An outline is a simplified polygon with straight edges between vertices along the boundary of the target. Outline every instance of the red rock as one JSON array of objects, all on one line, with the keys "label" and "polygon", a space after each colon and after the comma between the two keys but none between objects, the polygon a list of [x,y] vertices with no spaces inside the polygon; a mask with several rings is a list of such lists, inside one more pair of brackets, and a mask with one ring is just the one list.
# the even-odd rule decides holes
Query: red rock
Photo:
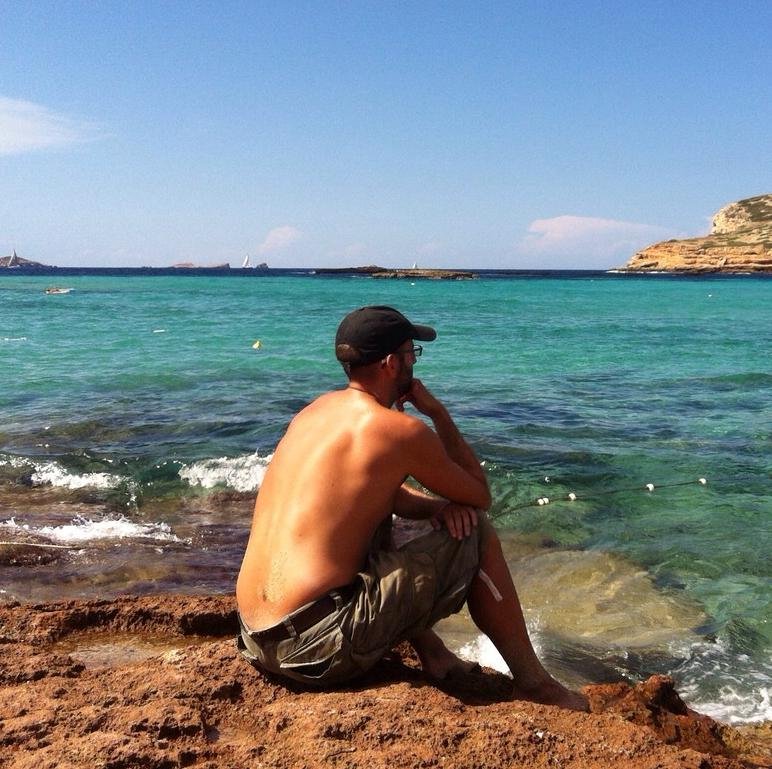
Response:
[{"label": "red rock", "polygon": [[[154,769],[188,766],[236,769],[261,766],[285,769],[304,767],[358,767],[399,769],[405,767],[452,767],[496,769],[515,767],[630,767],[634,769],[733,769],[765,765],[768,747],[764,735],[750,742],[735,731],[687,709],[667,677],[657,676],[633,687],[622,684],[587,687],[593,713],[585,714],[509,699],[510,679],[487,670],[438,688],[424,679],[407,644],[402,646],[355,687],[328,691],[310,691],[265,677],[240,658],[234,644],[235,625],[232,597],[155,596],[0,607],[0,688],[0,768],[5,769],[83,768]],[[167,637],[169,646],[148,659],[91,669],[76,660],[78,638],[120,641],[126,632]],[[69,655],[52,651],[55,642],[65,638],[73,650]],[[206,640],[196,636],[199,631],[218,638]]]}]

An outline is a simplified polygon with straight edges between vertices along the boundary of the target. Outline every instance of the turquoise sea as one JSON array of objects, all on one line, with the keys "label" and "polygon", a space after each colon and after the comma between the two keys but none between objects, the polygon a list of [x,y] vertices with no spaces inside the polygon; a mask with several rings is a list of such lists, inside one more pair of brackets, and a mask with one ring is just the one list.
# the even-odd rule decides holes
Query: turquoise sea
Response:
[{"label": "turquoise sea", "polygon": [[[318,394],[345,382],[331,348],[338,319],[362,304],[390,304],[438,330],[437,341],[427,344],[415,372],[446,403],[488,470],[495,500],[491,513],[501,533],[536,645],[552,670],[569,684],[670,673],[691,705],[728,722],[772,719],[772,627],[770,621],[770,522],[772,518],[772,280],[752,277],[486,276],[474,281],[381,281],[361,277],[283,276],[56,276],[68,294],[46,295],[52,277],[6,274],[0,280],[0,600],[33,600],[160,591],[231,592],[246,538],[254,495],[277,442],[293,413]],[[497,664],[489,647],[464,619],[446,622],[440,630],[463,653]]]}]

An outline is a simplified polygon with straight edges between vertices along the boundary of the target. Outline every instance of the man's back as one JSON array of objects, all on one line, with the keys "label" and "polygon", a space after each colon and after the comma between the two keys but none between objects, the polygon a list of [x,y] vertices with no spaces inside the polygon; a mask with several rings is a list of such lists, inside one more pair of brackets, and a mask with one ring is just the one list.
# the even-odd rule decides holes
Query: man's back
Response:
[{"label": "man's back", "polygon": [[271,462],[258,495],[250,538],[237,585],[237,599],[241,616],[250,627],[258,628],[270,625],[298,607],[337,586],[349,583],[362,565],[375,528],[392,509],[395,491],[405,478],[405,461],[400,449],[412,418],[382,407],[371,395],[352,388],[323,395],[294,417]]}]

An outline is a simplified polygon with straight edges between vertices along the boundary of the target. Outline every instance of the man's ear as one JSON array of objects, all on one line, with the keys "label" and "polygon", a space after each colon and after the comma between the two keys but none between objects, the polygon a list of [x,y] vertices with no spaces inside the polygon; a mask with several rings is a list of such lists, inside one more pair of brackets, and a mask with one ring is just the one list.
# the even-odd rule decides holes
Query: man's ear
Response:
[{"label": "man's ear", "polygon": [[382,367],[390,372],[395,372],[397,367],[396,360],[397,356],[391,353],[384,358],[381,362]]}]

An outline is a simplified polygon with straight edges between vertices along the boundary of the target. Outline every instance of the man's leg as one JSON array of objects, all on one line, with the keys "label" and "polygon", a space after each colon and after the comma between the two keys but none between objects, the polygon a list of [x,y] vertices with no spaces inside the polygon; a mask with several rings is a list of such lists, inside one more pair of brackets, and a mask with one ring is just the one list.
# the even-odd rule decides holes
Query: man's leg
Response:
[{"label": "man's leg", "polygon": [[586,698],[565,688],[545,670],[535,653],[527,632],[520,602],[496,532],[487,520],[481,520],[479,525],[484,526],[480,567],[494,588],[496,593],[479,573],[473,580],[467,602],[473,620],[480,630],[491,639],[511,671],[514,681],[514,697],[580,710],[588,710]]},{"label": "man's leg", "polygon": [[417,654],[421,663],[422,670],[430,677],[438,680],[442,680],[456,673],[468,673],[478,667],[476,663],[464,660],[459,657],[449,650],[440,637],[434,630],[428,629],[414,636],[409,639]]}]

